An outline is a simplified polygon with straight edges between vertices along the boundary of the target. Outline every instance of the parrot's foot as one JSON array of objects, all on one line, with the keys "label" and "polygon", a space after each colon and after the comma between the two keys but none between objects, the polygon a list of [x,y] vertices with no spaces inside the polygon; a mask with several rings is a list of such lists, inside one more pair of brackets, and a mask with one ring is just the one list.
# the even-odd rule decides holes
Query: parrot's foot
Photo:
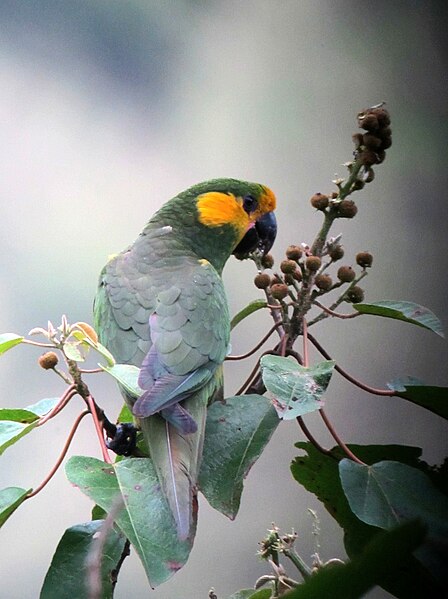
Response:
[{"label": "parrot's foot", "polygon": [[117,425],[115,434],[107,439],[106,443],[107,447],[118,455],[129,456],[133,454],[136,448],[136,444],[137,428],[131,423],[125,423]]}]

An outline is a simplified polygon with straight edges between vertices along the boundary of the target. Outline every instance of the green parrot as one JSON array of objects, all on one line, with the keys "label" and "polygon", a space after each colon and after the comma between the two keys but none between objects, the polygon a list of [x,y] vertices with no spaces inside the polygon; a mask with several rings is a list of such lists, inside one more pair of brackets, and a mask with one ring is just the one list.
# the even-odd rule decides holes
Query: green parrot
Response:
[{"label": "green parrot", "polygon": [[202,452],[207,406],[222,390],[222,365],[229,348],[230,326],[229,311],[221,274],[226,261],[233,253],[241,258],[257,248],[265,254],[272,247],[276,233],[275,208],[277,202],[272,191],[263,185],[232,179],[216,179],[193,186],[167,202],[149,221],[133,245],[111,258],[101,272],[94,308],[94,319],[100,342],[108,348],[118,363],[131,364],[141,368],[138,382],[143,392],[138,398],[121,389],[147,444],[150,456],[174,518],[179,539],[191,538],[196,519],[196,485]]}]

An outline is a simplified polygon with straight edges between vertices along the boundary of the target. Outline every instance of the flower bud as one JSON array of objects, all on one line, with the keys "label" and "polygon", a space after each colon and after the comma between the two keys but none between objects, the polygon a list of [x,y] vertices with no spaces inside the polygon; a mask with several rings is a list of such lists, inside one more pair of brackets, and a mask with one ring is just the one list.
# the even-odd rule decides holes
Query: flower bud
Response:
[{"label": "flower bud", "polygon": [[342,246],[343,245],[337,245],[333,247],[332,247],[329,253],[330,258],[334,261],[337,261],[341,259],[344,255],[344,250]]},{"label": "flower bud", "polygon": [[341,218],[352,218],[356,215],[358,210],[356,204],[351,200],[344,199],[337,206],[337,216]]},{"label": "flower bud", "polygon": [[372,266],[373,258],[372,254],[366,251],[362,251],[364,252],[359,252],[356,256],[356,261],[358,265],[364,268],[367,268]]},{"label": "flower bud", "polygon": [[286,256],[288,259],[298,261],[302,255],[303,251],[302,250],[299,246],[295,245],[290,245],[286,250]]},{"label": "flower bud", "polygon": [[50,351],[45,353],[39,357],[38,362],[41,367],[42,368],[46,370],[50,370],[54,368],[58,363],[59,360],[57,354],[54,352]]},{"label": "flower bud", "polygon": [[291,259],[286,259],[288,260],[283,260],[280,265],[280,270],[285,274],[290,274],[294,273],[297,267],[297,263],[296,261]]},{"label": "flower bud", "polygon": [[356,274],[352,267],[350,266],[342,266],[338,269],[337,274],[337,276],[340,281],[344,283],[348,283],[353,281],[355,278]]},{"label": "flower bud", "polygon": [[317,256],[308,256],[305,261],[305,265],[308,271],[313,272],[317,272],[321,265],[321,259]]},{"label": "flower bud", "polygon": [[324,291],[328,291],[332,287],[333,283],[332,279],[329,275],[325,274],[320,274],[315,277],[314,282],[314,283],[320,290]]},{"label": "flower bud", "polygon": [[274,284],[270,287],[270,291],[273,297],[274,298],[280,300],[284,299],[288,294],[288,288],[286,284],[279,283],[275,284]]},{"label": "flower bud", "polygon": [[318,210],[324,210],[328,207],[329,203],[329,198],[326,194],[316,193],[311,197],[310,201],[313,207],[317,209]]},{"label": "flower bud", "polygon": [[264,268],[269,268],[270,270],[274,264],[274,259],[272,255],[268,253],[261,258],[261,263]]},{"label": "flower bud", "polygon": [[347,300],[353,303],[359,303],[363,301],[364,297],[364,291],[361,287],[357,286],[355,286],[348,290],[346,296],[345,296]]},{"label": "flower bud", "polygon": [[270,284],[271,279],[269,275],[265,273],[260,273],[255,276],[254,281],[255,286],[260,289],[266,289]]}]

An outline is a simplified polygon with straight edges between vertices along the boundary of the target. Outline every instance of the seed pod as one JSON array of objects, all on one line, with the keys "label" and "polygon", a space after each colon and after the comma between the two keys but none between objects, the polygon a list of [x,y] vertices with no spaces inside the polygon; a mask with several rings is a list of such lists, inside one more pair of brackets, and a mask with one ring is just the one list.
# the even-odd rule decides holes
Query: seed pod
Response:
[{"label": "seed pod", "polygon": [[337,206],[338,211],[337,216],[341,218],[352,218],[356,215],[358,210],[356,204],[351,200],[344,199]]},{"label": "seed pod", "polygon": [[38,358],[38,362],[42,369],[48,370],[52,369],[57,365],[59,360],[58,355],[54,352],[50,351],[45,353]]},{"label": "seed pod", "polygon": [[370,131],[374,131],[378,129],[379,125],[377,117],[369,111],[365,111],[358,115],[358,123],[361,128]]},{"label": "seed pod", "polygon": [[254,281],[255,286],[260,289],[265,289],[270,286],[271,279],[269,275],[265,273],[260,273],[255,276]]},{"label": "seed pod", "polygon": [[286,250],[286,256],[288,259],[298,261],[302,255],[303,251],[302,250],[299,246],[295,245],[290,245]]},{"label": "seed pod", "polygon": [[380,147],[382,143],[382,139],[371,133],[367,133],[363,135],[363,144],[367,149],[372,150],[374,151]]},{"label": "seed pod", "polygon": [[297,263],[296,261],[291,259],[286,259],[288,260],[283,260],[280,265],[280,269],[283,273],[287,274],[286,273],[290,274],[294,273],[297,267]]},{"label": "seed pod", "polygon": [[364,291],[361,287],[357,286],[355,286],[348,290],[348,291],[346,295],[346,299],[351,302],[354,303],[359,303],[363,301],[364,297]]},{"label": "seed pod", "polygon": [[318,210],[324,210],[328,207],[329,203],[329,198],[326,194],[316,193],[311,197],[310,201],[313,207],[317,209]]},{"label": "seed pod", "polygon": [[369,183],[369,182],[373,181],[375,175],[374,172],[372,168],[368,168],[365,180],[365,183]]},{"label": "seed pod", "polygon": [[373,258],[372,254],[366,251],[362,251],[364,252],[359,252],[356,256],[356,261],[358,265],[364,268],[367,268],[372,266]]},{"label": "seed pod", "polygon": [[268,253],[261,258],[261,263],[264,268],[269,268],[270,270],[274,264],[274,259],[272,255]]},{"label": "seed pod", "polygon": [[377,163],[378,158],[376,152],[372,151],[373,150],[366,149],[359,154],[359,159],[364,166],[371,166]]},{"label": "seed pod", "polygon": [[278,283],[274,284],[270,287],[270,291],[273,297],[274,298],[280,300],[284,299],[288,294],[288,288],[286,284],[282,284]]},{"label": "seed pod", "polygon": [[344,265],[339,268],[337,272],[337,276],[340,281],[346,283],[352,282],[356,276],[355,272],[351,266]]},{"label": "seed pod", "polygon": [[360,133],[355,133],[352,135],[352,139],[354,144],[356,148],[359,148],[363,143],[363,135]]},{"label": "seed pod", "polygon": [[306,268],[311,272],[315,272],[320,268],[321,264],[321,259],[317,256],[308,256],[306,259],[305,264]]},{"label": "seed pod", "polygon": [[315,277],[314,282],[317,287],[321,290],[323,291],[327,291],[332,287],[333,283],[332,279],[329,275],[325,274],[320,274]]},{"label": "seed pod", "polygon": [[344,250],[342,246],[343,245],[336,245],[329,251],[329,255],[330,257],[333,261],[337,261],[341,259],[344,255]]}]

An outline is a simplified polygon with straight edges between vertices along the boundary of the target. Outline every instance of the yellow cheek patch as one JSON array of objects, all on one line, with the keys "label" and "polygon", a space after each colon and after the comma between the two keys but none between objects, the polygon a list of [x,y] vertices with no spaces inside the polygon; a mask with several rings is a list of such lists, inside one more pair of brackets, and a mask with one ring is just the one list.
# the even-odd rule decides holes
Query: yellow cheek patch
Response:
[{"label": "yellow cheek patch", "polygon": [[241,233],[245,231],[249,225],[249,218],[242,206],[241,201],[238,201],[236,197],[231,194],[227,194],[219,192],[209,192],[198,197],[197,206],[200,222],[209,227],[215,227],[222,226],[227,224],[231,225]]}]

